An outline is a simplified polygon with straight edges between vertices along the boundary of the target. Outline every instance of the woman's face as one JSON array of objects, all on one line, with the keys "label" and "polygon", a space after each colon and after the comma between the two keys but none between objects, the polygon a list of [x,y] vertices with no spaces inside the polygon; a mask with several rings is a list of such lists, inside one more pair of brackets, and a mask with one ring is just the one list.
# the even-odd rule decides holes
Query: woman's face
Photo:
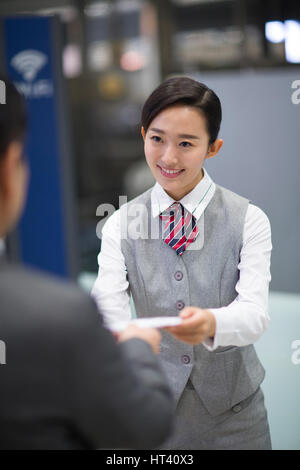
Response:
[{"label": "woman's face", "polygon": [[209,146],[209,136],[206,127],[206,120],[196,108],[186,105],[179,104],[166,108],[157,115],[150,124],[146,134],[142,127],[142,133],[144,140],[144,147],[146,160],[156,181],[160,184],[170,197],[176,200],[180,200],[196,186],[203,177],[202,168],[204,160],[217,154],[222,145],[223,141],[219,139]]}]

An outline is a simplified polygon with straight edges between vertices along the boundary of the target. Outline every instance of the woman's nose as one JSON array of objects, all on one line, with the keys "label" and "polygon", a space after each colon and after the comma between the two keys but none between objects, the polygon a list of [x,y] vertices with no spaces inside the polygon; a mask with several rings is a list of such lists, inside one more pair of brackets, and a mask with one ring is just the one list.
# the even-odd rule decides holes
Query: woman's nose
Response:
[{"label": "woman's nose", "polygon": [[175,150],[172,146],[168,146],[162,156],[161,161],[169,167],[175,167],[178,161],[176,149]]}]

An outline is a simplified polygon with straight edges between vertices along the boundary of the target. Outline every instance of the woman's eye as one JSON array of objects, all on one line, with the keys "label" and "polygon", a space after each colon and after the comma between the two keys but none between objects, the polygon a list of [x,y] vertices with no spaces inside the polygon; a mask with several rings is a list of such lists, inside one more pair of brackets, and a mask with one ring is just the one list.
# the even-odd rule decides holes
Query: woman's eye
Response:
[{"label": "woman's eye", "polygon": [[192,144],[188,142],[184,141],[179,144],[184,147],[188,147],[192,146]]},{"label": "woman's eye", "polygon": [[152,136],[151,139],[152,140],[155,142],[161,142],[161,137],[157,136]]}]

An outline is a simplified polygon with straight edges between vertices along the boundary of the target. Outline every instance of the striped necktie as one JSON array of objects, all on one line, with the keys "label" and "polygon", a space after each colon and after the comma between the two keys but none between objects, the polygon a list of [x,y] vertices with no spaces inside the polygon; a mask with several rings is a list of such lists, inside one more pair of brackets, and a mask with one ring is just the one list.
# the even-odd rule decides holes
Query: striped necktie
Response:
[{"label": "striped necktie", "polygon": [[188,245],[192,243],[196,238],[199,232],[196,222],[196,218],[178,202],[174,202],[170,207],[160,214],[163,225],[163,238],[166,244],[175,250],[178,255],[182,255]]}]

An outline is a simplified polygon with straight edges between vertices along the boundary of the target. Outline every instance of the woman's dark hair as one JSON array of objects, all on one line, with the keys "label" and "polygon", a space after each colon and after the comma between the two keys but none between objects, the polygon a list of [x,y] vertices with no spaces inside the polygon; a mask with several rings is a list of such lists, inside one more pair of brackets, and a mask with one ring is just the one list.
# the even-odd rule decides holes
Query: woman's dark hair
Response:
[{"label": "woman's dark hair", "polygon": [[146,133],[149,127],[155,117],[163,110],[173,105],[180,104],[185,104],[197,108],[204,116],[206,120],[209,137],[209,144],[213,143],[217,138],[219,132],[222,116],[221,104],[217,95],[209,88],[205,85],[187,77],[174,77],[166,80],[155,89],[148,98],[143,106],[141,123]]},{"label": "woman's dark hair", "polygon": [[0,159],[3,157],[8,146],[11,142],[16,141],[23,142],[27,125],[27,121],[24,100],[11,81],[5,77],[0,75],[0,82],[1,90],[4,91],[5,99],[5,104],[0,104]]}]

